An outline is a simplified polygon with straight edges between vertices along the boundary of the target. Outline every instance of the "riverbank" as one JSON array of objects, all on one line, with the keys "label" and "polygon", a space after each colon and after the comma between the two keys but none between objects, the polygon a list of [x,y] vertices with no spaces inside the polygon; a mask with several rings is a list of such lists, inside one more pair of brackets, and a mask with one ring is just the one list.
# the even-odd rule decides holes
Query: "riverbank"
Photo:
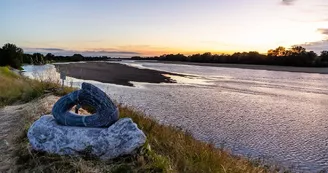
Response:
[{"label": "riverbank", "polygon": [[214,67],[233,68],[245,69],[260,70],[277,71],[292,72],[311,73],[328,74],[328,68],[326,67],[301,67],[283,66],[265,65],[261,65],[241,64],[235,64],[215,63],[205,63],[189,62],[169,61],[146,60],[145,60],[143,60],[139,62],[156,63],[172,64],[187,65],[206,66]]},{"label": "riverbank", "polygon": [[[6,103],[6,107],[0,109],[0,116],[1,120],[0,127],[1,135],[0,152],[5,153],[1,157],[0,172],[192,172],[268,172],[257,163],[241,157],[236,157],[221,149],[217,149],[212,145],[195,140],[192,136],[174,128],[169,126],[160,125],[155,121],[147,117],[143,114],[127,107],[120,107],[120,117],[130,117],[145,133],[147,137],[147,143],[134,155],[122,157],[113,160],[103,161],[93,158],[84,157],[84,158],[77,157],[61,156],[37,152],[30,149],[26,135],[26,133],[31,124],[42,115],[49,114],[54,103],[58,100],[59,96],[53,96],[53,92],[46,87],[36,91],[32,88],[33,92],[41,93],[32,100],[20,101],[22,96],[31,90],[24,90],[17,95],[10,103]],[[0,71],[0,77],[7,75],[7,80],[18,80],[10,86],[11,89],[16,88],[19,83],[25,87],[38,82],[15,75],[11,76],[11,72],[6,71],[6,75]],[[0,90],[5,92],[9,88],[4,89],[5,85],[0,85]],[[7,106],[12,103],[17,103],[13,106]],[[11,91],[6,95],[10,98]],[[65,95],[65,92],[60,93]]]},{"label": "riverbank", "polygon": [[177,74],[159,71],[147,69],[141,69],[117,63],[99,62],[87,62],[85,63],[77,63],[59,64],[55,64],[56,68],[62,73],[64,73],[68,76],[88,80],[93,80],[105,83],[111,83],[121,85],[130,86],[134,86],[130,81],[138,82],[155,83],[172,83],[176,82],[167,77],[162,74],[176,75],[180,76],[182,75]]}]

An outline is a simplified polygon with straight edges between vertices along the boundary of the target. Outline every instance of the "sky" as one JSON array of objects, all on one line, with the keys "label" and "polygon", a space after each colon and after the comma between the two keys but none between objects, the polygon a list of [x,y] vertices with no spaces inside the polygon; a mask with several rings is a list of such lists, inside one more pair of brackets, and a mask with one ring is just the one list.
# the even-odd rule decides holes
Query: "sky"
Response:
[{"label": "sky", "polygon": [[328,0],[58,0],[54,1],[48,0],[0,0],[0,45],[7,43],[13,43],[22,48],[29,53],[38,52],[45,53],[49,52],[58,55],[71,55],[78,52],[83,55],[120,57],[143,56],[149,56],[173,53],[182,53],[186,54],[210,52],[215,53],[231,53],[239,51],[257,51],[264,54],[270,49],[280,46],[289,47],[295,45],[300,45],[318,53],[323,50],[328,50]]}]

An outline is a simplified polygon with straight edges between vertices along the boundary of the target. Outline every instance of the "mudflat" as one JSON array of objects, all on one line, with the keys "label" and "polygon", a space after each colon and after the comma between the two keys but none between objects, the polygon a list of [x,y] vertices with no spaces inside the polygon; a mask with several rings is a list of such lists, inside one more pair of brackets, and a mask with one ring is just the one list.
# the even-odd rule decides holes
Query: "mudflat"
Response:
[{"label": "mudflat", "polygon": [[132,81],[138,82],[155,83],[174,83],[175,81],[170,78],[163,75],[163,74],[176,75],[181,76],[183,75],[171,73],[153,70],[147,69],[141,69],[117,63],[99,62],[87,62],[85,63],[80,63],[58,64],[54,64],[60,73],[64,73],[68,76],[81,79],[88,80],[93,80],[106,83],[111,83],[121,85],[129,86],[133,86]]}]

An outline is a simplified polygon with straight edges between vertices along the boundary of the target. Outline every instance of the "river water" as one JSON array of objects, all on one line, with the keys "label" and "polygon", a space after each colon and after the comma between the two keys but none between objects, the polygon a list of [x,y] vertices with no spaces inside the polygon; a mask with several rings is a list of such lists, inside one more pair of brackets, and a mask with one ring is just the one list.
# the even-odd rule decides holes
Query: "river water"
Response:
[{"label": "river water", "polygon": [[[178,82],[174,84],[152,84],[132,82],[136,87],[129,87],[90,81],[102,89],[111,97],[118,102],[144,112],[161,123],[175,126],[191,133],[198,139],[213,143],[218,147],[222,147],[236,155],[241,155],[255,159],[261,158],[265,163],[281,165],[297,172],[317,172],[323,170],[328,170],[328,75],[290,72],[285,72],[231,68],[213,67],[189,65],[181,65],[132,61],[124,61],[120,63],[140,68],[146,68],[191,75],[187,77],[171,76]],[[58,80],[58,76],[53,65],[43,66],[24,66],[26,76]],[[79,87],[83,80],[68,77],[65,84]]]}]

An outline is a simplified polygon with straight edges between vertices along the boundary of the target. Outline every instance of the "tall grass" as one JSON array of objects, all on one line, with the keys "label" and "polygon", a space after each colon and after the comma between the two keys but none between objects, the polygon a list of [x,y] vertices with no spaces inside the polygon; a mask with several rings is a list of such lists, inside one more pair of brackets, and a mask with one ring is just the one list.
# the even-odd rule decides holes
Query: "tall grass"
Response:
[{"label": "tall grass", "polygon": [[170,166],[173,172],[202,173],[226,173],[224,172],[234,173],[266,172],[265,168],[258,167],[253,163],[243,158],[233,156],[221,149],[215,148],[212,144],[208,144],[194,139],[191,135],[184,132],[173,127],[161,125],[141,113],[134,111],[127,107],[120,107],[120,117],[129,117],[145,132],[149,144],[156,153],[166,157],[170,162]]},{"label": "tall grass", "polygon": [[[147,137],[147,141],[145,145],[132,155],[125,156],[112,160],[103,161],[89,156],[87,154],[83,157],[62,156],[40,152],[30,150],[26,134],[29,126],[25,126],[25,129],[21,136],[16,141],[16,150],[15,154],[17,158],[16,169],[17,172],[76,172],[85,173],[92,172],[96,173],[101,172],[162,172],[211,173],[242,173],[267,172],[267,170],[251,162],[244,158],[233,156],[223,150],[215,148],[213,145],[204,143],[196,140],[190,135],[173,127],[161,125],[146,116],[127,107],[120,107],[120,114],[121,118],[126,117],[132,118],[139,128],[143,130]],[[30,124],[33,122],[26,122]]]},{"label": "tall grass", "polygon": [[[40,117],[39,113],[25,112],[21,117],[21,135],[18,136],[15,141],[14,155],[17,159],[16,160],[14,172],[78,172],[85,173],[92,172],[96,173],[101,172],[176,172],[199,173],[227,173],[225,172],[239,173],[266,172],[266,170],[253,164],[253,163],[243,158],[232,156],[228,153],[211,145],[195,140],[192,136],[172,127],[161,125],[139,112],[134,111],[127,107],[120,107],[120,116],[132,118],[139,128],[143,130],[147,137],[147,143],[132,155],[120,157],[116,159],[103,161],[89,156],[87,154],[83,157],[62,156],[34,151],[30,149],[26,134],[29,127],[34,121]],[[61,90],[59,84],[47,82],[42,82],[25,78],[12,72],[6,67],[0,67],[0,105],[2,106],[18,102],[26,102],[43,95],[46,93],[53,93],[59,95],[65,94],[72,91],[72,87]],[[38,102],[32,102],[37,110]]]},{"label": "tall grass", "polygon": [[62,95],[73,90],[69,88],[60,89],[60,85],[58,83],[54,83],[46,81],[40,81],[29,79],[13,72],[7,67],[0,67],[0,107],[2,107],[9,104],[27,102],[41,96],[46,93],[50,93],[51,92],[57,95]]}]

